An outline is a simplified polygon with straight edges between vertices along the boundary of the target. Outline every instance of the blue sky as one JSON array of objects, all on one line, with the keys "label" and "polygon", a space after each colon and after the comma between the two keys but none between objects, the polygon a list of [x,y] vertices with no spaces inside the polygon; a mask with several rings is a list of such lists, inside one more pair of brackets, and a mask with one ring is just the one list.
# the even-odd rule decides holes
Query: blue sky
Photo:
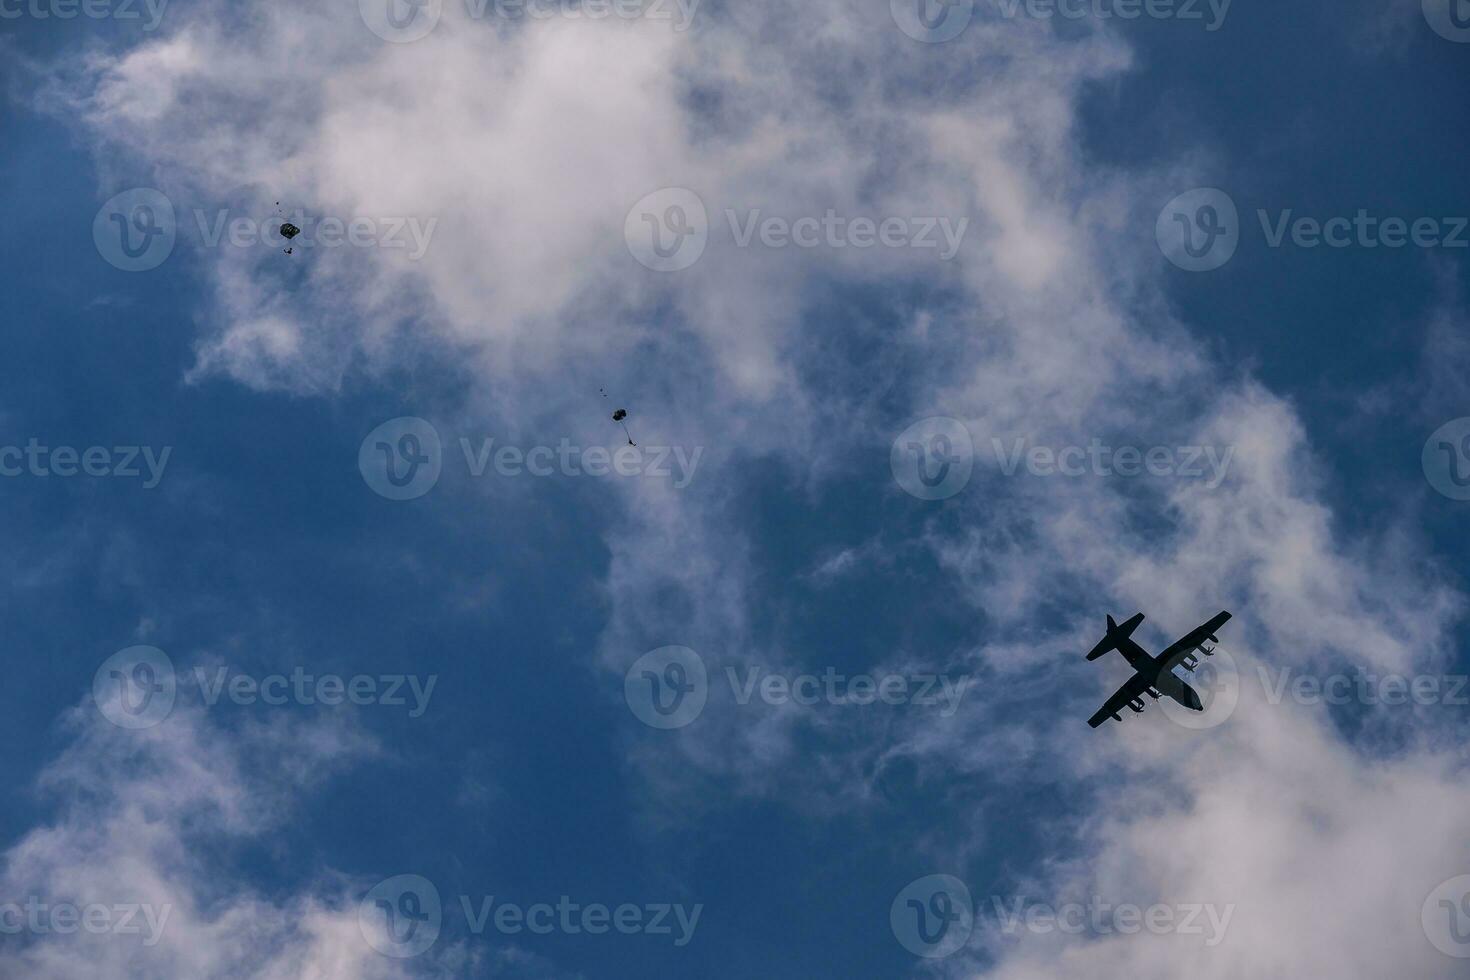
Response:
[{"label": "blue sky", "polygon": [[[10,673],[0,840],[0,977],[181,978],[1135,976],[1461,976],[1470,930],[1464,574],[1455,448],[1469,431],[1466,246],[1269,243],[1283,219],[1400,218],[1442,238],[1464,228],[1469,56],[1441,2],[1230,4],[1217,30],[1179,16],[1125,20],[979,0],[954,38],[928,44],[905,3],[697,4],[592,20],[560,3],[536,19],[462,3],[286,5],[185,0],[64,20],[0,1],[1,323],[12,369],[0,401],[0,466],[34,441],[64,455],[0,478],[11,600],[1,605]],[[1108,616],[1149,615],[1138,636],[1155,651],[1223,607],[1234,611],[1204,721],[1150,708],[1093,732],[1083,722],[1126,677],[1120,657],[1082,662]],[[1190,272],[1168,258],[1171,200],[1199,187],[1236,208],[1237,248]],[[521,912],[562,899],[671,924],[596,935],[476,924],[485,901]],[[175,243],[137,272],[110,238],[143,187],[167,205]],[[1083,455],[1092,444],[1162,450],[1167,473],[1006,463],[1011,447]],[[1008,924],[1007,908],[1087,916],[1125,903],[1175,923],[1135,933]],[[782,685],[832,675],[897,679],[900,704],[869,703],[846,681],[797,705]],[[693,677],[704,707],[668,730],[639,692]],[[905,453],[910,438],[969,473],[927,498]],[[327,704],[289,688],[294,672],[364,684],[362,703]],[[966,899],[974,909],[928,943],[914,928],[912,897],[932,915]],[[1435,687],[1420,703],[1383,703],[1388,675]],[[67,472],[93,446],[109,471],[134,458],[139,475]],[[57,907],[101,916],[97,932],[58,930]],[[896,243],[862,247],[856,218],[892,225]],[[166,675],[173,695],[133,715],[142,684]],[[289,256],[269,234],[286,216],[304,227]],[[359,223],[362,239],[329,246],[330,222]],[[1309,690],[1337,678],[1353,693],[1326,704]],[[647,229],[677,245],[665,271]],[[214,698],[199,677],[245,685]],[[625,406],[634,449],[608,415]],[[123,929],[128,908],[158,931]]]}]

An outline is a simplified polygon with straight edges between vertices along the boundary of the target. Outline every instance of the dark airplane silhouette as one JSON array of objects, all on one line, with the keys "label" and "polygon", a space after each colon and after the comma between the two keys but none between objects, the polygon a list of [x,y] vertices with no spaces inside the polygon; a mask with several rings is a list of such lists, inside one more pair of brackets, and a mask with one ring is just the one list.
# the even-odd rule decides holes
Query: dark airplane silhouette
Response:
[{"label": "dark airplane silhouette", "polygon": [[1120,711],[1125,705],[1137,714],[1144,710],[1143,693],[1157,701],[1164,694],[1191,710],[1203,711],[1203,705],[1197,693],[1174,673],[1174,667],[1181,665],[1191,673],[1198,663],[1195,651],[1211,656],[1215,649],[1203,646],[1204,641],[1219,642],[1214,634],[1232,615],[1227,611],[1222,611],[1207,622],[1186,634],[1155,658],[1131,639],[1132,633],[1144,619],[1142,612],[1119,625],[1108,615],[1106,636],[1086,657],[1089,662],[1116,648],[1125,658],[1136,673],[1087,721],[1090,727],[1097,728],[1109,717],[1121,722]]}]

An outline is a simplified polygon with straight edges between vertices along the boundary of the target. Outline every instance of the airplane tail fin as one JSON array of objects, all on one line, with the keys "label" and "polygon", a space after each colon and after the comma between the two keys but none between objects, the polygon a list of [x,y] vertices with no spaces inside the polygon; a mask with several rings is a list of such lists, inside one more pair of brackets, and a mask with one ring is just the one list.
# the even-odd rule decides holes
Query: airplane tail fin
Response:
[{"label": "airplane tail fin", "polygon": [[1094,661],[1109,652],[1117,648],[1122,641],[1130,637],[1134,631],[1144,618],[1141,612],[1120,625],[1115,621],[1111,615],[1107,615],[1107,632],[1105,636],[1086,656],[1087,661]]}]

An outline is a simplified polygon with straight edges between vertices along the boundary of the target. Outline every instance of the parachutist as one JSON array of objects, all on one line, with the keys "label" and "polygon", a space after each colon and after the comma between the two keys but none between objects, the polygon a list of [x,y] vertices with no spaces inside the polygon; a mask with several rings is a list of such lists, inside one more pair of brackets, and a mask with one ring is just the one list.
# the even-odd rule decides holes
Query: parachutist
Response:
[{"label": "parachutist", "polygon": [[[289,222],[284,222],[280,228],[280,233],[288,242],[299,234],[302,229]],[[288,247],[283,251],[288,255],[293,253],[293,247]]]},{"label": "parachutist", "polygon": [[636,446],[628,432],[625,422],[627,415],[626,410],[620,408],[614,412],[612,416],[613,420],[618,422],[623,426],[626,436],[628,436],[628,444],[631,446]]},{"label": "parachutist", "polygon": [[[636,447],[636,444],[631,438],[624,420],[628,417],[627,409],[619,408],[612,413],[612,419],[621,424],[628,439],[628,445]],[[605,390],[600,388],[599,390],[603,397],[607,397]]]},{"label": "parachutist", "polygon": [[628,417],[627,408],[621,408],[613,413],[613,421],[618,425],[623,426],[623,435],[628,436],[628,445],[638,445],[628,433],[628,423],[622,421]]},{"label": "parachutist", "polygon": [[[302,229],[289,221],[283,220],[283,222],[279,227],[279,233],[288,243],[301,233]],[[283,250],[285,254],[293,254],[294,246],[289,246]],[[281,215],[280,202],[276,201],[277,214]]]}]

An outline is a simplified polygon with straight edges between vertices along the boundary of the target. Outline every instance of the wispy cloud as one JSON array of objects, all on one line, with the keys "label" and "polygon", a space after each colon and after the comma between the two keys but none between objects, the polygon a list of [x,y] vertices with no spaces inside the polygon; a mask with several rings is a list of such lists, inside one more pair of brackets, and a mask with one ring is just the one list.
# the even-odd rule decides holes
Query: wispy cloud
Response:
[{"label": "wispy cloud", "polygon": [[[269,251],[220,250],[204,264],[214,290],[199,341],[199,367],[257,387],[329,394],[359,365],[382,369],[404,351],[467,363],[476,381],[464,414],[571,419],[600,384],[639,386],[648,439],[711,447],[695,487],[680,493],[646,480],[616,485],[623,520],[607,530],[609,618],[595,670],[615,698],[622,674],[647,649],[676,642],[699,650],[711,667],[803,669],[822,656],[786,639],[782,585],[746,521],[745,497],[770,487],[813,522],[843,486],[872,500],[886,538],[926,557],[984,626],[967,650],[901,650],[871,663],[988,673],[1048,672],[1069,710],[1102,697],[1105,681],[1067,659],[1107,612],[1142,610],[1179,631],[1223,605],[1236,609],[1235,636],[1260,662],[1307,664],[1334,658],[1395,670],[1443,659],[1463,600],[1423,552],[1396,537],[1347,538],[1335,524],[1308,432],[1289,400],[1224,362],[1170,315],[1149,230],[1160,202],[1207,179],[1211,161],[1192,158],[1134,174],[1098,168],[1080,148],[1078,106],[1088,86],[1130,70],[1127,47],[1101,28],[1063,38],[1047,22],[979,20],[949,45],[922,45],[895,28],[881,7],[826,3],[721,7],[686,34],[652,22],[485,24],[449,4],[432,34],[411,43],[381,42],[348,7],[317,10],[254,5],[249,26],[221,6],[204,6],[133,50],[96,60],[70,98],[97,140],[120,149],[186,213],[196,201],[257,212],[279,199],[344,215],[411,215],[439,226],[420,262],[388,249],[324,251],[290,267]],[[1379,759],[1346,742],[1320,714],[1252,707],[1213,741],[1137,725],[1078,750],[1076,726],[1058,731],[1056,697],[1028,716],[1002,712],[1015,686],[998,684],[965,701],[953,717],[910,712],[876,725],[857,713],[713,697],[696,725],[630,736],[628,754],[662,820],[693,816],[693,787],[776,797],[817,816],[872,798],[871,781],[900,756],[942,775],[1006,770],[1020,756],[1093,787],[1115,816],[1088,821],[1084,867],[1037,875],[1046,890],[1236,903],[1229,940],[1207,951],[1141,943],[1031,941],[951,963],[1017,978],[1072,971],[1218,977],[1320,972],[1376,978],[1407,962],[1448,975],[1417,927],[1420,903],[1441,870],[1468,859],[1449,814],[1463,809],[1456,757],[1428,747]],[[909,497],[886,479],[890,442],[916,418],[953,417],[981,440],[1019,434],[1061,445],[1101,438],[1231,446],[1232,466],[1217,486],[1113,478],[1015,479],[979,463],[967,488],[941,506]],[[722,213],[755,209],[781,217],[950,215],[968,229],[949,263],[915,249],[745,247],[716,235]],[[625,241],[635,204],[660,188],[692,189],[712,219],[705,250],[689,268],[661,273],[641,265]],[[335,950],[329,899],[309,899],[319,930],[280,932],[282,950]],[[239,786],[201,783],[209,807],[235,802]],[[986,840],[979,830],[946,849],[960,857]]]}]

